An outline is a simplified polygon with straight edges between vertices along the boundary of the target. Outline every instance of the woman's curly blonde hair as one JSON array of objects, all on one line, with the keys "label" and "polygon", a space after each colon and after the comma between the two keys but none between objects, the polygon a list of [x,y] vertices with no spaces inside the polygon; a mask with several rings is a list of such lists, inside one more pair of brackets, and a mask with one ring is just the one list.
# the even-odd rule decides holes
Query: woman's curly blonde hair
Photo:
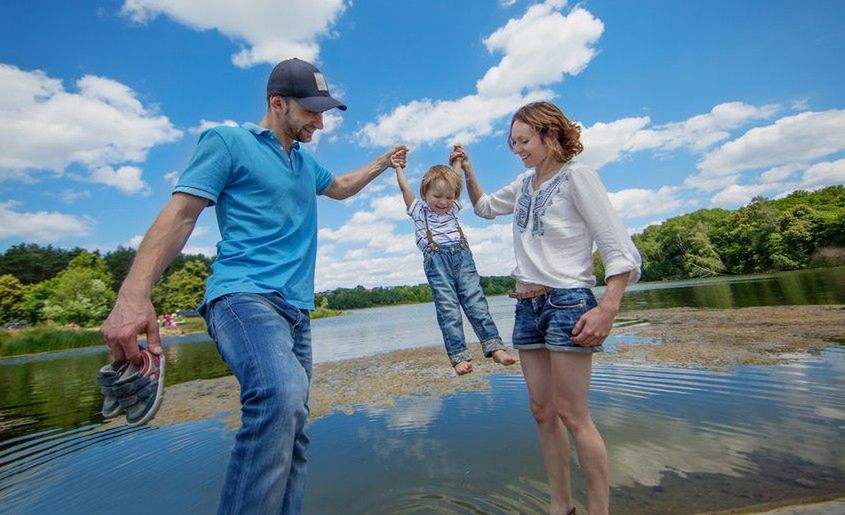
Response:
[{"label": "woman's curly blonde hair", "polygon": [[[570,121],[557,106],[549,102],[542,101],[527,104],[520,108],[513,116],[511,122],[511,130],[514,122],[519,121],[528,125],[540,135],[542,141],[549,150],[556,161],[566,163],[584,150],[580,138],[581,127]],[[508,138],[509,147],[513,150],[513,143],[509,131]]]}]

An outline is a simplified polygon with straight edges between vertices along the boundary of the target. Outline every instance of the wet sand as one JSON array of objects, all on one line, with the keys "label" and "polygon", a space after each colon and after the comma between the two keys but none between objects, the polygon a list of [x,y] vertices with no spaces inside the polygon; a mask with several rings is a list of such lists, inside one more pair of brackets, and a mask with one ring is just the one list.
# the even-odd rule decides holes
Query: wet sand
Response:
[{"label": "wet sand", "polygon": [[[621,337],[615,353],[608,352],[595,355],[596,363],[613,363],[662,364],[679,367],[702,367],[722,369],[740,365],[773,365],[798,360],[837,343],[845,343],[845,305],[821,305],[817,306],[786,306],[727,309],[676,308],[622,313],[617,319],[627,325],[614,329],[614,334]],[[311,396],[312,421],[335,411],[351,413],[359,406],[376,407],[391,406],[396,399],[413,395],[444,396],[463,391],[489,388],[488,375],[505,373],[521,374],[519,366],[504,367],[482,357],[477,345],[470,345],[474,355],[474,373],[456,377],[441,346],[404,350],[336,362],[315,365]],[[238,385],[233,376],[209,380],[198,380],[167,387],[161,410],[150,425],[163,425],[215,418],[223,421],[234,431],[239,425]],[[763,506],[719,513],[768,513],[772,515],[844,513],[842,499],[821,504],[783,508]],[[115,420],[102,428],[121,424]]]}]

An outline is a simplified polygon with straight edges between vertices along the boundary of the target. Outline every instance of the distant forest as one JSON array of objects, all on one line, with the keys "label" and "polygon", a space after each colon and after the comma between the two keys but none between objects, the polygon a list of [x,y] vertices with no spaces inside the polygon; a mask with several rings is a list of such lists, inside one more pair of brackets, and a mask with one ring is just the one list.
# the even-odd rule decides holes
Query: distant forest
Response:
[{"label": "distant forest", "polygon": [[[837,185],[813,192],[797,191],[784,198],[772,200],[760,196],[738,210],[703,209],[650,226],[632,238],[643,256],[643,281],[668,280],[789,270],[845,264],[845,186]],[[66,249],[21,242],[0,254],[0,322],[53,322],[96,326],[105,318],[135,255],[135,250],[124,247],[102,254],[78,248]],[[159,313],[194,308],[201,300],[212,259],[202,255],[180,255],[167,269],[153,291],[153,303]],[[341,310],[407,303],[429,302],[433,299],[427,283],[412,286],[339,288],[316,294],[317,306]],[[506,276],[482,277],[482,287],[487,295],[503,294],[513,289],[514,280]],[[597,252],[594,256],[597,279],[602,284],[604,271]]]}]

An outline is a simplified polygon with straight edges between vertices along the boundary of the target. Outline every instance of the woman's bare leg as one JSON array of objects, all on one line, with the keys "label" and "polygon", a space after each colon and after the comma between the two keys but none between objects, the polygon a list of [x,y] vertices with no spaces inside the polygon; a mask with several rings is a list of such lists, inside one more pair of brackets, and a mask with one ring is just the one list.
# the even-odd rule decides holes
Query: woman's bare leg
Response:
[{"label": "woman's bare leg", "polygon": [[553,383],[551,375],[551,353],[544,349],[519,351],[520,362],[528,389],[530,408],[538,428],[539,440],[549,484],[551,515],[565,515],[574,506],[571,493],[569,443],[565,428],[562,421],[558,415],[553,394]]},{"label": "woman's bare leg", "polygon": [[550,375],[557,414],[573,439],[581,471],[584,476],[588,497],[588,511],[590,515],[607,515],[609,508],[609,477],[607,451],[603,440],[590,415],[588,401],[588,394],[591,376],[592,360],[592,353],[550,352]]}]

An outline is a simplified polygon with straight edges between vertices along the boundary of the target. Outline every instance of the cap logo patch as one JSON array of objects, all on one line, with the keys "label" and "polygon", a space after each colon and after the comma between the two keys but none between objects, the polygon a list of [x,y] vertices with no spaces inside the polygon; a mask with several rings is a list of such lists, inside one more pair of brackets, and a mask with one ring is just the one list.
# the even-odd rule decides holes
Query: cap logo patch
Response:
[{"label": "cap logo patch", "polygon": [[320,91],[328,91],[328,87],[323,75],[319,72],[315,72],[314,77],[316,82],[317,88]]}]

